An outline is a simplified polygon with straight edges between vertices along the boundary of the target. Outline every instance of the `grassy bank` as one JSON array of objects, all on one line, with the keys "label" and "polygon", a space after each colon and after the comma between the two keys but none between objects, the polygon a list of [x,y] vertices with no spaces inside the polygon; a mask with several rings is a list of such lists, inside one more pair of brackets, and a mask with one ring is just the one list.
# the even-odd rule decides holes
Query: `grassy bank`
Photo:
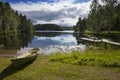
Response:
[{"label": "grassy bank", "polygon": [[59,62],[72,64],[83,65],[98,66],[114,67],[120,67],[120,50],[91,50],[89,49],[84,52],[73,51],[72,53],[63,54],[58,52],[59,53],[52,54],[52,56],[50,56],[50,60],[55,62]]},{"label": "grassy bank", "polygon": [[[95,56],[102,58],[105,57],[107,61],[108,58],[106,57],[115,58],[113,57],[117,58],[115,57],[119,58],[115,60],[119,60],[120,59],[120,56],[119,51],[114,53],[114,51],[110,53],[112,57],[107,53],[101,53],[103,54],[107,54],[103,56],[99,51],[95,51],[91,50],[92,51],[86,51],[85,54],[79,54],[78,52],[74,52],[70,54],[61,54],[59,53],[53,54],[49,56],[38,56],[38,58],[33,62],[19,69],[14,69],[14,67],[9,64],[11,64],[10,59],[11,58],[4,58],[0,57],[0,80],[4,79],[5,80],[119,80],[120,78],[120,67],[118,67],[119,65],[117,64],[117,67],[113,66],[107,67],[110,65],[105,66],[101,66],[101,63],[98,62],[102,62],[98,59],[96,62],[96,58]],[[82,65],[77,62],[78,59],[82,60],[83,58],[83,62]],[[94,58],[90,58],[93,56],[89,56],[93,54],[94,55],[95,55]],[[86,60],[89,63],[88,65],[86,62]],[[95,54],[96,53],[97,53],[99,54]],[[102,52],[104,52],[103,50]],[[81,59],[80,57],[81,55]],[[117,57],[118,55],[119,57]],[[93,52],[95,53],[92,53]],[[88,54],[89,53],[91,54]],[[88,59],[89,58],[91,59]],[[92,61],[94,62],[91,62]]]}]

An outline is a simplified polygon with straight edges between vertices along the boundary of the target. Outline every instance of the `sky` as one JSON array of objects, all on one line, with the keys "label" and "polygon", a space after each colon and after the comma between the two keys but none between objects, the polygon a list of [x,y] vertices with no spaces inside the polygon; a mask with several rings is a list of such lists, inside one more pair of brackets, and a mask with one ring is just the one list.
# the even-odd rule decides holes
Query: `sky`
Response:
[{"label": "sky", "polygon": [[91,0],[3,0],[6,1],[10,2],[11,6],[14,10],[16,10],[24,15],[26,15],[28,19],[31,19],[32,23],[35,24],[42,24],[49,23],[56,24],[64,26],[72,26],[76,24],[80,15],[82,18],[87,17],[88,13],[89,13],[90,9]]}]

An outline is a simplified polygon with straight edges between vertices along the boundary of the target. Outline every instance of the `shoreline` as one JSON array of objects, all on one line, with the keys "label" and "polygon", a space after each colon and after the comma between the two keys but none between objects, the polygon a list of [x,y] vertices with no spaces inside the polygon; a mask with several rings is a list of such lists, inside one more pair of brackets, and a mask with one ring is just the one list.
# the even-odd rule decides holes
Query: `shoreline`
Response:
[{"label": "shoreline", "polygon": [[110,80],[115,80],[120,79],[120,68],[118,67],[107,67],[95,66],[75,65],[69,64],[58,62],[53,62],[48,59],[48,56],[38,56],[38,58],[33,62],[28,65],[23,67],[24,68],[18,69],[14,69],[14,68],[10,66],[10,58],[1,58],[0,56],[0,62],[1,60],[0,67],[0,79],[9,80],[18,80],[16,79],[21,80],[25,79],[28,80],[40,80],[38,79],[43,80],[77,80],[75,79],[84,80],[100,80],[102,79],[107,80],[105,79]]}]

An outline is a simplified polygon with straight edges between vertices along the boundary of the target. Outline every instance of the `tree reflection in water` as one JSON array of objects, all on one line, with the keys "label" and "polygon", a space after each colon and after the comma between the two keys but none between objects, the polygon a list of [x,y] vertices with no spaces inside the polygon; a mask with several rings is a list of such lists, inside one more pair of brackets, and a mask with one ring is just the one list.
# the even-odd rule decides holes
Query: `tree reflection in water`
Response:
[{"label": "tree reflection in water", "polygon": [[[78,46],[79,44],[83,44],[87,46],[87,48],[101,49],[106,49],[104,50],[113,49],[120,49],[120,46],[119,45],[109,44],[111,43],[102,42],[103,37],[104,38],[108,39],[112,41],[115,40],[113,41],[118,41],[119,42],[117,35],[116,37],[108,37],[110,38],[103,36],[105,37],[101,36],[96,36],[98,37],[94,36],[93,37],[99,40],[101,40],[101,42],[96,42],[88,40],[84,40],[81,38],[89,38],[87,39],[91,38],[89,36],[85,36],[85,35],[79,33],[75,33],[74,35],[76,38]],[[113,38],[114,38],[114,39],[113,40]],[[93,40],[94,40],[94,39],[93,38]]]},{"label": "tree reflection in water", "polygon": [[22,48],[27,47],[30,42],[31,44],[32,37],[33,39],[33,34],[29,33],[23,33],[19,34],[1,34],[0,37],[0,45],[2,45],[0,48],[0,55],[16,55],[17,51],[21,49]]}]

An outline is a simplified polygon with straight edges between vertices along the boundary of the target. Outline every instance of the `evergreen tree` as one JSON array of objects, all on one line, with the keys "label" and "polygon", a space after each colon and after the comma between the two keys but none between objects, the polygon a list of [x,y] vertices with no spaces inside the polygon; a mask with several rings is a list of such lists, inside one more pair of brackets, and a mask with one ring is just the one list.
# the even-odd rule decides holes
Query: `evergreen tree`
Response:
[{"label": "evergreen tree", "polygon": [[3,17],[2,12],[3,8],[3,4],[0,0],[0,30],[2,30],[2,19]]},{"label": "evergreen tree", "polygon": [[105,5],[105,11],[104,9],[105,15],[104,16],[106,21],[105,26],[106,24],[108,32],[109,34],[112,28],[112,24],[113,25],[115,21],[114,22],[115,18],[115,8],[117,1],[118,0],[102,0],[102,1]]},{"label": "evergreen tree", "polygon": [[74,25],[75,32],[77,32],[84,33],[86,29],[86,19],[85,18],[83,19],[82,20],[80,16],[79,19],[76,25],[75,27]]},{"label": "evergreen tree", "polygon": [[[120,31],[120,2],[117,0],[101,0],[103,4],[101,5],[99,1],[100,0],[92,0],[92,3],[90,7],[91,8],[90,13],[89,13],[87,18],[86,21],[86,29],[88,30],[99,34],[100,33],[103,31],[108,31],[109,34],[111,31],[111,30],[115,30]],[[82,26],[79,24],[82,24],[83,23],[81,19],[79,17],[79,20],[76,25],[74,29],[76,30],[74,31],[81,31],[80,28],[80,27],[76,27],[78,26]],[[81,28],[82,29],[82,27]]]},{"label": "evergreen tree", "polygon": [[[97,32],[99,31],[99,19],[100,17],[99,17],[99,7],[100,7],[99,1],[98,0],[94,0],[92,1],[92,5],[90,6],[91,7],[91,10],[89,14],[87,22],[88,21],[88,24],[90,28],[87,28],[95,32]],[[99,17],[99,18],[98,17]]]},{"label": "evergreen tree", "polygon": [[33,33],[34,29],[32,24],[31,21],[26,18],[26,16],[22,16],[22,14],[19,15],[17,11],[15,11],[11,8],[9,3],[7,2],[3,3],[5,2],[0,1],[0,31],[3,33],[7,33],[14,32],[15,33],[20,32]]}]

